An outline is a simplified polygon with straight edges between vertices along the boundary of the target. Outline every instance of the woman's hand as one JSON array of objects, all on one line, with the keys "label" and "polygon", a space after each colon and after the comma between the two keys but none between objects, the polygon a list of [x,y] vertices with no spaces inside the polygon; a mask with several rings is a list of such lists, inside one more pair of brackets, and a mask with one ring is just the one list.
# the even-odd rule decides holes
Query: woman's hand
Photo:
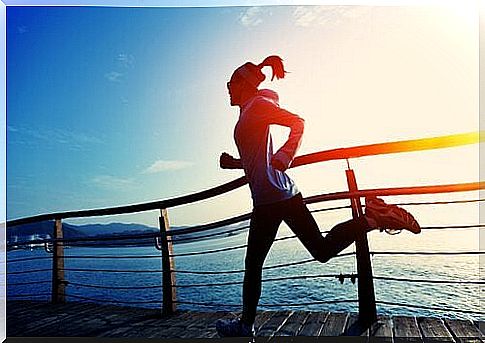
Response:
[{"label": "woman's hand", "polygon": [[271,163],[272,167],[276,169],[283,172],[288,169],[291,162],[291,159],[289,155],[285,152],[280,149],[280,150],[276,152],[276,154],[272,156]]},{"label": "woman's hand", "polygon": [[220,157],[220,167],[223,169],[237,169],[242,168],[240,160],[235,158],[229,154],[225,152],[223,152]]},{"label": "woman's hand", "polygon": [[271,161],[271,165],[276,169],[283,172],[287,169],[287,167],[283,162],[278,159],[273,157]]}]

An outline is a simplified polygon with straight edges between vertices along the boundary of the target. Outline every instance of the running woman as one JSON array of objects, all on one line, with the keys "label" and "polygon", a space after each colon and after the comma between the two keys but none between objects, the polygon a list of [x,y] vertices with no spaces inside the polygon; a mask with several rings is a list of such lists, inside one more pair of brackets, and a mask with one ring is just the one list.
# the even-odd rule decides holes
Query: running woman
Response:
[{"label": "running woman", "polygon": [[[283,220],[317,261],[324,263],[352,244],[358,236],[374,229],[405,229],[417,234],[422,230],[411,214],[399,207],[387,204],[381,199],[372,196],[365,199],[365,215],[336,225],[324,238],[315,220],[305,204],[302,196],[295,183],[285,172],[291,164],[301,143],[304,127],[304,119],[280,107],[277,93],[268,89],[257,89],[266,76],[262,72],[262,67],[272,67],[272,78],[283,79],[286,73],[280,56],[270,56],[258,65],[248,62],[235,70],[227,84],[231,106],[238,106],[240,110],[239,119],[235,127],[234,136],[240,159],[223,152],[220,158],[220,167],[224,169],[243,169],[249,184],[253,201],[253,208],[248,235],[242,298],[243,302],[242,314],[240,318],[220,320],[216,322],[216,329],[220,336],[254,337],[256,311],[260,296],[263,264],[276,236],[280,224]],[[282,147],[274,153],[270,131],[271,124],[285,126],[291,129],[288,139]]]}]

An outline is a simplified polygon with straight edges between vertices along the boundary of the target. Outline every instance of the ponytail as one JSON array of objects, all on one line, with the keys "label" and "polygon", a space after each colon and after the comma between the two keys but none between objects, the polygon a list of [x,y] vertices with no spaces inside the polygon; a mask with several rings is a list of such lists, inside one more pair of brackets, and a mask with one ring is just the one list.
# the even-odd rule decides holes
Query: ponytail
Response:
[{"label": "ponytail", "polygon": [[284,78],[287,71],[284,70],[283,61],[279,56],[273,55],[264,59],[263,62],[258,65],[248,62],[236,69],[232,76],[239,75],[251,85],[257,88],[261,82],[265,81],[265,75],[261,71],[263,67],[268,66],[272,68],[272,76],[271,81],[273,81],[275,77],[278,79]]},{"label": "ponytail", "polygon": [[257,66],[260,70],[264,67],[269,65],[272,69],[272,76],[271,80],[272,82],[276,76],[277,79],[281,79],[284,78],[285,74],[287,73],[284,69],[283,63],[281,57],[274,55],[272,55],[263,60],[264,61]]}]

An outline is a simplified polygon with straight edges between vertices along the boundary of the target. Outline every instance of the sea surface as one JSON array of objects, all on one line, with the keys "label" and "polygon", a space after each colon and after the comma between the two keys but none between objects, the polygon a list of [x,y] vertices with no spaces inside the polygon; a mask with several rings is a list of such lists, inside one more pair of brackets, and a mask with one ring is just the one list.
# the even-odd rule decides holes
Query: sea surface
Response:
[{"label": "sea surface", "polygon": [[[373,268],[376,301],[390,304],[377,303],[378,314],[395,315],[436,316],[450,318],[485,319],[483,292],[478,284],[452,284],[428,282],[435,280],[467,282],[483,280],[483,269],[480,277],[479,255],[388,255],[374,254],[371,259]],[[161,253],[154,247],[104,247],[100,248],[70,247],[65,249],[65,268],[105,270],[91,272],[70,270],[66,271],[68,301],[95,301],[132,306],[156,308],[161,306]],[[314,278],[309,275],[332,275],[356,273],[355,256],[336,257],[324,264],[315,261],[288,267],[264,270],[263,279],[271,279],[292,276],[308,276],[303,279],[264,281],[259,309],[295,309],[315,311],[358,312],[358,302],[339,302],[358,299],[357,285],[346,279],[342,285],[334,276]],[[243,272],[205,275],[178,272],[176,278],[177,301],[206,304],[204,305],[179,303],[178,308],[204,311],[221,310],[240,311]],[[453,252],[478,251],[478,229],[445,229],[425,230],[417,236],[406,231],[394,236],[374,231],[368,234],[370,250],[376,252]],[[52,255],[43,249],[9,251],[7,255],[7,300],[28,299],[50,300]],[[244,269],[245,248],[215,253],[209,251],[246,244],[247,230],[237,235],[190,243],[174,245],[174,255],[202,252],[196,255],[175,257],[175,269],[181,271],[240,271]],[[265,263],[265,267],[307,260],[313,258],[297,239],[286,239],[274,243]],[[322,231],[330,228],[335,218],[324,220],[318,216]],[[292,236],[291,232],[287,226],[281,225],[277,238]],[[412,279],[420,282],[408,282],[378,279],[384,277]],[[15,272],[42,269],[50,270],[19,274]],[[214,285],[214,283],[240,282],[234,285]],[[353,245],[343,253],[355,251]],[[126,272],[108,272],[107,270],[132,271]],[[71,256],[85,256],[88,258],[75,258]],[[189,285],[200,285],[197,287],[183,287]],[[331,303],[310,304],[316,302],[327,302]],[[123,286],[130,289],[115,289]]]}]

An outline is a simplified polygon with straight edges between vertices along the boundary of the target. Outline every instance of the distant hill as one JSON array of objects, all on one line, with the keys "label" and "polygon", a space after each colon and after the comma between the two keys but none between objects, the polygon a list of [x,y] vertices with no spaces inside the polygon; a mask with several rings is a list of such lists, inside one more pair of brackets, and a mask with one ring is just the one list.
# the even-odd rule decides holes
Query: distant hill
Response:
[{"label": "distant hill", "polygon": [[[105,224],[94,224],[74,225],[63,223],[64,239],[85,238],[98,238],[110,236],[114,238],[122,236],[155,233],[159,233],[159,228],[140,224],[113,223]],[[7,227],[6,236],[8,245],[13,245],[34,240],[50,239],[53,233],[54,221],[44,221],[37,223],[20,225],[12,227]],[[85,246],[110,246],[141,245],[145,246],[154,244],[154,238],[140,238],[138,239],[125,239],[121,240],[113,239],[107,240],[70,243],[70,245]],[[245,223],[240,223],[240,225],[233,225],[229,227],[224,227],[212,230],[208,232],[186,234],[182,236],[173,236],[174,244],[178,244],[210,239],[211,238],[197,238],[197,236],[213,233],[223,232],[231,228],[236,228],[241,226]],[[187,227],[182,225],[181,227],[171,227],[171,230],[176,231]],[[229,236],[240,233],[240,232],[230,234],[215,236],[218,238]],[[179,243],[176,241],[180,239],[184,240]]]},{"label": "distant hill", "polygon": [[[11,227],[7,227],[6,232],[6,236],[7,242],[14,241],[22,241],[35,239],[49,237],[53,234],[54,222],[52,221],[42,221],[42,222],[20,225]],[[64,238],[74,238],[83,237],[86,235],[82,232],[77,230],[75,226],[64,223],[63,225],[64,233]],[[39,237],[32,237],[37,236]]]},{"label": "distant hill", "polygon": [[140,232],[159,232],[159,228],[155,227],[151,227],[146,225],[140,224],[114,223],[110,223],[108,224],[89,224],[72,226],[76,229],[75,230],[86,236],[106,235],[117,234],[121,234],[132,233],[133,231]]}]

